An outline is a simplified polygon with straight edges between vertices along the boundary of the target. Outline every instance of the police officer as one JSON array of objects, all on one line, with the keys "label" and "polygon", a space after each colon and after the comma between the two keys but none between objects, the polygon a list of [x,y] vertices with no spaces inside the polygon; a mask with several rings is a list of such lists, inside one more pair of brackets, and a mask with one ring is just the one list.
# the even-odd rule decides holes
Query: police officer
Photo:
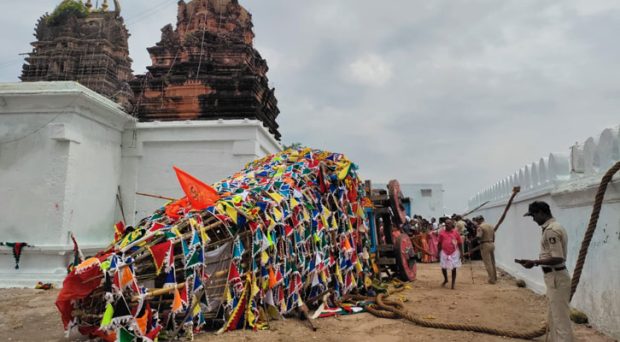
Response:
[{"label": "police officer", "polygon": [[497,280],[497,277],[494,252],[495,248],[494,242],[495,238],[495,234],[494,227],[484,221],[484,218],[481,214],[473,219],[477,226],[477,235],[476,235],[480,242],[481,256],[488,274],[488,282],[491,284],[495,284]]},{"label": "police officer", "polygon": [[553,217],[548,204],[541,201],[535,201],[529,205],[529,211],[523,216],[531,216],[536,223],[542,227],[541,251],[538,260],[515,260],[527,269],[537,266],[541,266],[546,284],[549,307],[549,336],[552,341],[568,342],[573,341],[573,332],[570,319],[570,306],[571,278],[566,268],[567,246],[568,238],[565,230]]}]

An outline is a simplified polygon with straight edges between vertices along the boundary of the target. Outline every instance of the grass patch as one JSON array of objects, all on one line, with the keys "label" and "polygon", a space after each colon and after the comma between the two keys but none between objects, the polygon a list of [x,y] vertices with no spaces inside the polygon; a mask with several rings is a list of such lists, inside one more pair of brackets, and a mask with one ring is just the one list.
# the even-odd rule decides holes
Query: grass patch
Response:
[{"label": "grass patch", "polygon": [[47,18],[49,25],[59,25],[63,23],[70,17],[84,18],[84,17],[88,16],[88,10],[84,4],[80,1],[74,0],[63,0],[55,9],[51,15]]}]

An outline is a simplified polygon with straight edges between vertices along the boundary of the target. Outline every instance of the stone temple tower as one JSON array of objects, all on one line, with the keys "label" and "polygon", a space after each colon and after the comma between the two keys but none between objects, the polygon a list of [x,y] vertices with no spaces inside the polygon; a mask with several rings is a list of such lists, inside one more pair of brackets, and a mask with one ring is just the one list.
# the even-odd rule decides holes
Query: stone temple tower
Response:
[{"label": "stone temple tower", "polygon": [[148,49],[152,62],[146,75],[137,76],[131,83],[136,99],[136,116],[142,121],[212,120],[221,119],[258,119],[279,141],[280,135],[276,121],[279,111],[274,93],[274,89],[270,89],[266,75],[268,68],[267,63],[253,46],[254,35],[251,14],[235,0],[194,0],[187,3],[182,0],[178,2],[177,28],[168,25],[163,28],[160,42]]},{"label": "stone temple tower", "polygon": [[76,81],[122,105],[125,110],[132,111],[133,93],[128,83],[133,77],[131,66],[132,61],[129,56],[128,43],[129,34],[120,15],[121,9],[119,1],[114,0],[114,9],[110,10],[108,0],[104,0],[100,8],[93,8],[91,0],[84,3],[80,0],[63,0],[51,14],[45,14],[39,19],[35,31],[36,42],[32,43],[33,49],[26,59],[20,79],[25,82],[42,81]]}]

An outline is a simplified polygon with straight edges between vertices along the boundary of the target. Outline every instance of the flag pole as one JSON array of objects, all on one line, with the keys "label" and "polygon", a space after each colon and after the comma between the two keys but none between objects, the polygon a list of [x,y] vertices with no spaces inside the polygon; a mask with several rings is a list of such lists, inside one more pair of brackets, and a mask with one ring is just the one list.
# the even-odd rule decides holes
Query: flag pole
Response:
[{"label": "flag pole", "polygon": [[164,197],[164,196],[148,194],[144,193],[136,192],[137,195],[147,197],[161,199],[172,201],[176,201],[178,199],[168,197]]}]

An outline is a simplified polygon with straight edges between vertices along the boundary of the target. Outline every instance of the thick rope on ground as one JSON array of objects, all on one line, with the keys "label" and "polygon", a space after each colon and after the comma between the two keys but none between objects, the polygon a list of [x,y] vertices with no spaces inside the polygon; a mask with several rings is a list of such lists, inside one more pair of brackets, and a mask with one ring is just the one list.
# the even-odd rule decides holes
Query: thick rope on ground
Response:
[{"label": "thick rope on ground", "polygon": [[385,301],[386,294],[379,294],[376,298],[377,306],[372,308],[367,307],[368,311],[373,314],[378,313],[377,317],[388,318],[394,318],[394,317],[384,313],[386,312],[390,312],[396,315],[396,317],[406,319],[420,326],[429,328],[475,332],[520,339],[532,339],[536,337],[544,335],[546,332],[546,324],[537,330],[528,332],[519,332],[508,330],[495,329],[477,325],[459,324],[436,322],[431,321],[420,318],[409,312],[386,304]]},{"label": "thick rope on ground", "polygon": [[576,265],[573,275],[571,285],[571,294],[570,299],[572,300],[574,294],[578,286],[590,243],[595,231],[599,217],[605,193],[608,185],[611,181],[613,177],[620,169],[620,162],[617,162],[613,167],[609,169],[602,179],[596,195],[590,220],[581,246]]}]

